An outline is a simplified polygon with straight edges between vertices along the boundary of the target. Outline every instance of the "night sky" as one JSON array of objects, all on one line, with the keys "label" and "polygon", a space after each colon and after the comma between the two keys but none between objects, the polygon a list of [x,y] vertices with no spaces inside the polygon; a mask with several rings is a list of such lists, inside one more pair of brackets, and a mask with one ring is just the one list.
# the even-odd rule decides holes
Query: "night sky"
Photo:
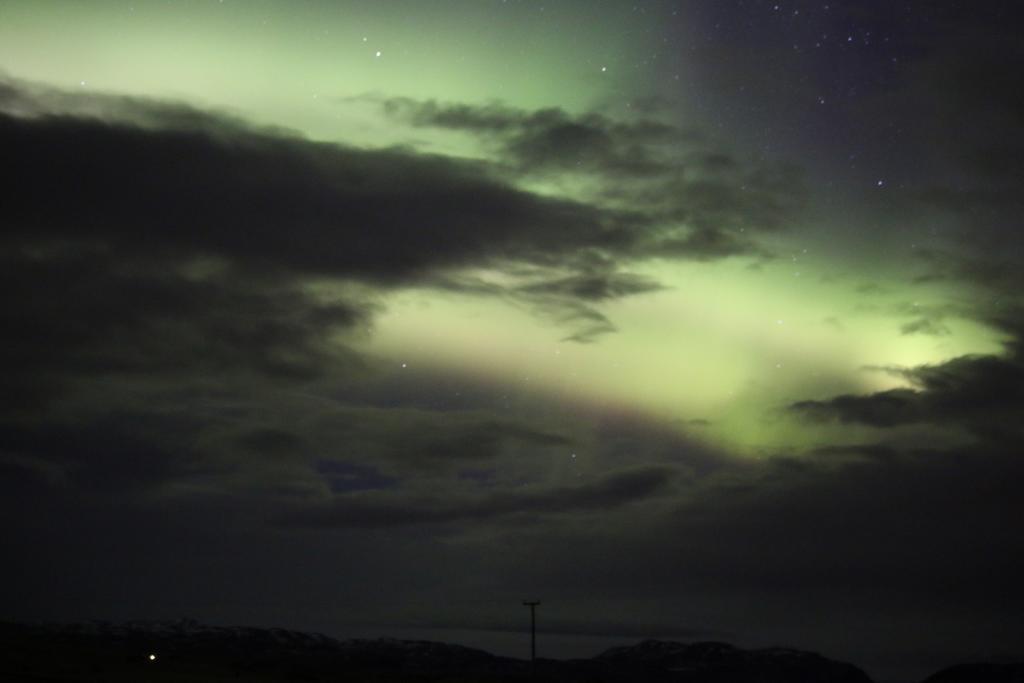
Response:
[{"label": "night sky", "polygon": [[526,657],[524,599],[541,599],[539,655],[567,658],[648,637],[801,647],[858,663],[876,677],[918,677],[967,657],[1019,654],[1024,637],[1024,237],[1024,106],[1020,7],[1010,1],[501,1],[277,2],[253,0],[54,2],[0,1],[0,276],[4,332],[0,346],[0,618],[34,620],[169,618],[447,640]]}]

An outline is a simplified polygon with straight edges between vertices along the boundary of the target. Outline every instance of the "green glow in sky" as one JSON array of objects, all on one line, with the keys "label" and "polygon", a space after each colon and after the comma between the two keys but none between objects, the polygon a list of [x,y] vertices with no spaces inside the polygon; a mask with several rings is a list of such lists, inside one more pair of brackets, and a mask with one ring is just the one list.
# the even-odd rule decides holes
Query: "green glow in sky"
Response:
[{"label": "green glow in sky", "polygon": [[[969,297],[949,283],[911,283],[901,274],[903,255],[887,259],[869,230],[850,230],[850,220],[876,220],[867,212],[835,218],[836,226],[795,222],[772,236],[773,260],[737,257],[709,262],[638,259],[629,269],[663,284],[663,289],[594,305],[616,329],[585,345],[565,340],[573,327],[515,301],[418,288],[381,293],[382,309],[361,349],[397,367],[402,363],[504,383],[515,391],[637,411],[717,444],[751,452],[810,447],[825,439],[831,427],[801,425],[783,410],[792,401],[906,386],[905,381],[884,369],[936,364],[963,354],[1000,352],[998,333],[956,312],[969,305]],[[452,135],[383,119],[372,99],[396,97],[478,105],[498,101],[521,111],[557,106],[571,112],[624,110],[636,97],[661,94],[648,79],[632,78],[626,68],[646,60],[658,32],[656,22],[630,12],[627,3],[592,20],[585,4],[565,3],[549,7],[468,1],[435,13],[428,2],[271,3],[228,0],[221,2],[7,2],[0,6],[0,66],[19,78],[71,89],[179,100],[297,131],[305,136],[363,146],[402,143],[421,150],[481,151]],[[520,185],[554,195],[597,196],[598,190],[580,180],[519,178]],[[951,307],[939,335],[906,333],[901,327],[915,318],[913,306],[930,310]],[[811,181],[812,214],[826,190]]]},{"label": "green glow in sky", "polygon": [[[796,276],[788,264],[753,268],[741,260],[711,264],[658,264],[648,269],[668,289],[621,300],[602,309],[620,330],[588,345],[562,342],[566,332],[521,307],[468,296],[416,290],[395,296],[377,323],[371,348],[399,364],[440,366],[451,372],[493,377],[524,390],[548,392],[561,398],[638,410],[718,443],[750,452],[762,449],[811,446],[824,434],[784,413],[784,406],[803,398],[823,398],[842,393],[867,393],[908,386],[905,380],[883,370],[935,364],[966,354],[1001,352],[998,333],[966,318],[947,322],[950,334],[938,337],[900,333],[905,316],[897,314],[907,295],[894,288],[885,296],[868,297],[857,290],[857,282],[828,282],[813,265]],[[943,291],[914,292],[924,301],[946,301]],[[711,424],[697,429],[686,423],[705,420]]]},{"label": "green glow in sky", "polygon": [[[19,77],[66,87],[187,100],[201,106],[228,109],[258,122],[293,128],[313,137],[365,144],[387,140],[387,134],[374,121],[345,110],[344,99],[371,94],[476,103],[500,100],[524,108],[555,106],[582,111],[613,92],[628,92],[636,87],[616,67],[642,58],[643,48],[634,38],[645,30],[634,21],[624,24],[607,15],[599,22],[587,21],[588,12],[572,5],[548,7],[542,13],[518,4],[500,5],[508,20],[497,21],[492,4],[468,0],[439,13],[423,2],[298,3],[218,1],[173,3],[144,0],[140,2],[14,2],[0,7],[0,64]],[[575,30],[569,35],[562,28],[571,24]]]}]

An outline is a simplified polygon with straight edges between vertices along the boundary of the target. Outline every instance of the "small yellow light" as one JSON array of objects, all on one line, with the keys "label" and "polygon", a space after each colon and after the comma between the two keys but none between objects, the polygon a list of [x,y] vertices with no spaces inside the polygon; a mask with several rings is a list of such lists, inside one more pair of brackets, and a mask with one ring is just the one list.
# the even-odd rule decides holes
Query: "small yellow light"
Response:
[{"label": "small yellow light", "polygon": [[154,654],[150,654],[148,658],[149,658],[150,661],[155,661],[156,659],[156,655]]}]

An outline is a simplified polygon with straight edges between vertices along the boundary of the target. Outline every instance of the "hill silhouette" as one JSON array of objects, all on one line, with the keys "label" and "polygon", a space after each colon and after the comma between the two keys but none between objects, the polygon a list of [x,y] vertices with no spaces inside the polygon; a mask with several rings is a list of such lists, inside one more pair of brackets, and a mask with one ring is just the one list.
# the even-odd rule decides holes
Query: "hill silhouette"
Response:
[{"label": "hill silhouette", "polygon": [[[721,642],[687,643],[647,640],[632,646],[613,648],[589,659],[530,661],[494,655],[482,650],[451,644],[421,640],[375,639],[338,640],[322,634],[275,628],[227,627],[209,626],[190,620],[167,622],[52,624],[0,623],[0,680],[16,683],[88,683],[132,681],[207,683],[234,681],[364,681],[370,683],[513,683],[517,681],[581,683],[871,683],[871,679],[857,667],[809,652],[782,648],[746,650]],[[924,683],[1024,683],[1024,664],[967,664],[940,671]]]},{"label": "hill silhouette", "polygon": [[943,670],[927,678],[923,683],[1024,683],[1024,662],[981,662],[956,665]]}]

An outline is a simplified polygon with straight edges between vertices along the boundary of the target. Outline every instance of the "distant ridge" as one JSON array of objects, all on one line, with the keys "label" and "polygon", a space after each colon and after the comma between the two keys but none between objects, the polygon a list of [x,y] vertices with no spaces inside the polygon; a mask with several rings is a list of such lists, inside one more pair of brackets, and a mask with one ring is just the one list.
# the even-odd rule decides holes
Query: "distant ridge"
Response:
[{"label": "distant ridge", "polygon": [[927,678],[923,683],[1024,683],[1024,661],[1018,662],[980,663],[966,663],[947,668]]},{"label": "distant ridge", "polygon": [[389,639],[363,640],[338,640],[322,634],[273,628],[207,626],[193,620],[176,621],[64,624],[28,624],[0,623],[0,681],[81,681],[90,683],[146,680],[173,681],[325,681],[352,680],[380,682],[494,683],[526,680],[577,683],[872,683],[865,673],[852,665],[834,661],[813,653],[781,648],[745,650],[720,642],[684,643],[648,640],[633,646],[613,648],[591,659],[524,661],[458,645],[426,641]]},{"label": "distant ridge", "polygon": [[865,673],[853,665],[832,660],[811,652],[782,648],[743,650],[722,642],[681,643],[652,640],[646,640],[634,646],[613,648],[599,655],[593,661],[620,666],[631,664],[653,670],[667,672],[682,681],[716,682],[763,681],[790,681],[798,683],[863,683],[871,680]]}]

